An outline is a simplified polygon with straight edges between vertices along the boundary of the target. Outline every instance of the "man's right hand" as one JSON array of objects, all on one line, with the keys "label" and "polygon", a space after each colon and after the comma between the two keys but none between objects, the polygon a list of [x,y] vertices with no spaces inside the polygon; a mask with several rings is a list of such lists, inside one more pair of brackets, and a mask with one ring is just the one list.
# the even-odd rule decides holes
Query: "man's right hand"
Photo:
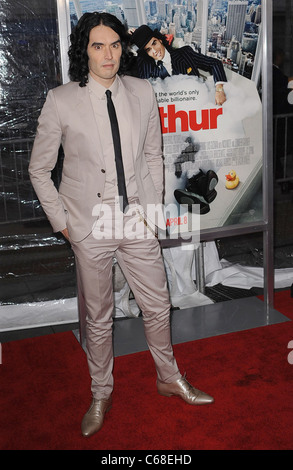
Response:
[{"label": "man's right hand", "polygon": [[61,232],[65,238],[69,241],[70,241],[68,230],[66,227],[65,229],[61,231]]}]

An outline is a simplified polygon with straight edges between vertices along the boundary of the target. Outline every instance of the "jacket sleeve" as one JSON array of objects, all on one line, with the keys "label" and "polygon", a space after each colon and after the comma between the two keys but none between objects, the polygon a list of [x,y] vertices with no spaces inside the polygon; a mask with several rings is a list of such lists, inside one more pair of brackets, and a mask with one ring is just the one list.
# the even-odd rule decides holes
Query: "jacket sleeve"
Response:
[{"label": "jacket sleeve", "polygon": [[189,61],[202,70],[210,72],[213,76],[215,82],[226,82],[227,80],[226,76],[222,62],[218,59],[199,53],[195,52],[191,47],[188,47],[188,51],[184,51],[188,58],[189,55]]},{"label": "jacket sleeve", "polygon": [[62,136],[62,131],[57,109],[53,90],[50,90],[40,115],[35,139],[30,159],[29,170],[30,179],[38,198],[47,217],[52,226],[54,232],[60,231],[66,228],[66,215],[59,195],[51,177],[51,173],[55,166],[57,161],[59,149],[61,144]]}]

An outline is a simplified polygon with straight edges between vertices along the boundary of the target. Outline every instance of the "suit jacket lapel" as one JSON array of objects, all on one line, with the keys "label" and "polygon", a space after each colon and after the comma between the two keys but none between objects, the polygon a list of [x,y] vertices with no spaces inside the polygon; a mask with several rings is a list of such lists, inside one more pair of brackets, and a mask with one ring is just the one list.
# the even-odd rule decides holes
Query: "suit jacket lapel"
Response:
[{"label": "suit jacket lapel", "polygon": [[132,120],[131,124],[132,134],[132,139],[133,153],[135,159],[138,153],[138,149],[140,138],[140,104],[139,100],[131,86],[121,76],[121,81],[124,86],[126,95],[129,103],[131,114]]},{"label": "suit jacket lapel", "polygon": [[99,134],[97,131],[97,126],[95,117],[90,97],[89,92],[88,86],[82,87],[78,87],[77,98],[77,102],[76,107],[80,118],[81,126],[86,129],[93,146],[93,153],[97,152],[100,158],[103,160],[103,153],[98,149],[102,149],[102,145]]}]

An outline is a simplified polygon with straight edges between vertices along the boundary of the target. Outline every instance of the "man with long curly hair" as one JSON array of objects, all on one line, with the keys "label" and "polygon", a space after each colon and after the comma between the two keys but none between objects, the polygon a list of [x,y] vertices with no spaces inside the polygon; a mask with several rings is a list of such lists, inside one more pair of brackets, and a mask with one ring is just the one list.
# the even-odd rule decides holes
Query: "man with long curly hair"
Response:
[{"label": "man with long curly hair", "polygon": [[[71,44],[69,52],[71,81],[50,91],[40,116],[29,168],[32,183],[54,231],[60,231],[69,240],[74,251],[79,284],[87,311],[86,326],[86,343],[88,363],[91,380],[92,402],[82,421],[82,435],[90,436],[102,428],[105,414],[111,409],[113,384],[112,316],[113,312],[112,261],[115,255],[142,312],[146,338],[157,371],[157,391],[164,396],[177,395],[191,405],[211,403],[213,398],[191,386],[179,371],[173,352],[170,336],[170,305],[165,272],[158,239],[149,227],[154,227],[155,220],[147,219],[149,205],[156,206],[162,201],[163,181],[163,169],[160,124],[157,105],[152,87],[149,81],[123,75],[128,59],[128,36],[125,28],[117,18],[107,13],[86,13],[81,18],[71,36]],[[60,144],[64,150],[64,160],[61,183],[58,191],[51,180],[51,172],[55,165]],[[119,125],[119,131],[114,131],[115,123],[113,103]],[[124,189],[119,178],[125,174]],[[132,226],[136,226],[137,236],[133,236]],[[120,161],[118,171],[115,164],[116,159]],[[121,148],[120,157],[117,139]],[[120,221],[119,230],[115,227]]]}]

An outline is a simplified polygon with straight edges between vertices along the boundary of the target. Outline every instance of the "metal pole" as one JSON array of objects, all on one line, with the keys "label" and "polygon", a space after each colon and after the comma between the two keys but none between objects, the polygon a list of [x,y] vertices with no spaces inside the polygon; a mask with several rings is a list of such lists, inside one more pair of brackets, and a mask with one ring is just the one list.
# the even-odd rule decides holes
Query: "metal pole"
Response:
[{"label": "metal pole", "polygon": [[69,63],[68,58],[69,38],[71,31],[70,19],[69,4],[69,0],[57,0],[57,8],[58,20],[59,36],[60,52],[60,56],[62,76],[62,83],[64,84],[69,81],[68,70]]},{"label": "metal pole", "polygon": [[204,242],[200,242],[196,248],[195,249],[196,272],[196,278],[197,288],[200,293],[204,294],[205,292],[205,283],[204,262]]},{"label": "metal pole", "polygon": [[263,0],[263,5],[262,9],[263,17],[263,61],[262,86],[263,122],[263,206],[264,219],[266,223],[263,235],[264,259],[264,298],[268,313],[274,302],[274,260],[273,237],[273,187],[274,183],[273,174],[273,144],[272,140],[273,130],[273,114],[272,91],[272,0]]}]

